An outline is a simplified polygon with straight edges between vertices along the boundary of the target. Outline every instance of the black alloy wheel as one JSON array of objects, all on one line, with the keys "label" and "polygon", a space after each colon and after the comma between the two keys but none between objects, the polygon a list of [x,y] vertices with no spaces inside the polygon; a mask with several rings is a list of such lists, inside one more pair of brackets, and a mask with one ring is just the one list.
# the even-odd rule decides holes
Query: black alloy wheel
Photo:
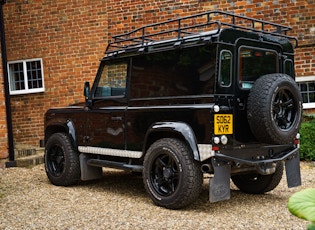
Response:
[{"label": "black alloy wheel", "polygon": [[171,209],[177,209],[182,208],[190,204],[197,199],[202,190],[203,176],[200,166],[200,163],[194,160],[192,152],[185,143],[178,139],[170,138],[163,138],[153,143],[148,150],[145,156],[144,162],[143,177],[145,187],[151,198],[155,204],[164,207]]},{"label": "black alloy wheel", "polygon": [[295,101],[294,97],[290,91],[291,90],[289,90],[285,88],[280,88],[282,89],[279,89],[275,96],[275,98],[273,102],[273,108],[272,110],[273,118],[275,122],[279,128],[280,129],[284,131],[289,130],[292,126],[297,116],[297,114],[296,114],[299,110],[298,105]]},{"label": "black alloy wheel", "polygon": [[172,195],[176,190],[178,186],[179,180],[179,166],[178,164],[171,155],[166,152],[165,154],[161,153],[154,161],[151,172],[150,176],[151,178],[152,184],[157,192],[161,195],[166,196]]},{"label": "black alloy wheel", "polygon": [[48,170],[53,176],[57,177],[61,176],[64,171],[65,167],[65,155],[61,146],[59,145],[55,145],[47,151],[47,164]]},{"label": "black alloy wheel", "polygon": [[80,167],[79,156],[78,152],[74,150],[70,137],[64,133],[56,133],[51,135],[48,140],[45,147],[45,154],[44,156],[46,173],[48,177],[52,184],[60,186],[67,186],[76,184],[80,180],[81,174]]}]

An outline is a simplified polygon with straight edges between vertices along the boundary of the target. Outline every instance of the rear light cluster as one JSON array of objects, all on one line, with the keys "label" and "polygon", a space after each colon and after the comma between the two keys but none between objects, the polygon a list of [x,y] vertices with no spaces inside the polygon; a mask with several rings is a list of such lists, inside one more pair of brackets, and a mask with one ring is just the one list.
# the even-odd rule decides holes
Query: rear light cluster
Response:
[{"label": "rear light cluster", "polygon": [[226,145],[228,143],[228,139],[226,135],[220,135],[222,136],[217,136],[213,137],[213,144],[216,144],[212,146],[212,150],[214,151],[218,151],[219,150],[219,146],[214,146],[220,144]]},{"label": "rear light cluster", "polygon": [[300,135],[301,134],[297,133],[295,138],[294,141],[294,145],[296,145],[299,149],[300,145]]},{"label": "rear light cluster", "polygon": [[226,135],[221,135],[223,136],[215,136],[213,139],[213,143],[216,144],[220,144],[220,143],[224,145],[226,145],[228,143],[228,139]]}]

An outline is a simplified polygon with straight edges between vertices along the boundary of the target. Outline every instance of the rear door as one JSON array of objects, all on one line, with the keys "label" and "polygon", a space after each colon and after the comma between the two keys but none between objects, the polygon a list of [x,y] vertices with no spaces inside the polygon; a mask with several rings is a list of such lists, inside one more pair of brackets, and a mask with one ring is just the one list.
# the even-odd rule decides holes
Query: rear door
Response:
[{"label": "rear door", "polygon": [[235,93],[236,97],[235,112],[235,131],[235,136],[238,141],[245,142],[254,141],[255,139],[252,134],[249,127],[247,116],[247,102],[250,91],[254,84],[257,79],[264,75],[272,73],[278,73],[280,68],[280,47],[269,44],[271,43],[256,42],[243,39],[240,39],[237,44],[236,49],[237,54],[236,59],[236,74]]}]

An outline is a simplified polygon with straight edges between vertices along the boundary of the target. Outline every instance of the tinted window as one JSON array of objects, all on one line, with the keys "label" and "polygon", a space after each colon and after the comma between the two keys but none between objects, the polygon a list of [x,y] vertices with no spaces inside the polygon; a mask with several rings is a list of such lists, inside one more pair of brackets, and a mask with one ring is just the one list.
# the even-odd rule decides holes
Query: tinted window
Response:
[{"label": "tinted window", "polygon": [[186,49],[182,49],[164,52],[148,54],[133,58],[133,63],[131,71],[131,98],[156,97],[174,96],[193,95],[213,93],[214,78],[215,70],[215,47],[209,46],[203,46]]},{"label": "tinted window", "polygon": [[227,50],[223,51],[222,51],[220,55],[220,70],[219,81],[221,85],[227,87],[231,85],[231,78],[232,60],[232,55],[230,51],[225,51]]},{"label": "tinted window", "polygon": [[291,76],[293,76],[293,62],[290,60],[285,60],[285,73]]},{"label": "tinted window", "polygon": [[277,53],[270,51],[258,49],[247,47],[241,47],[239,55],[239,79],[240,87],[245,88],[251,88],[255,80],[264,75],[272,73],[278,73],[278,62]]}]

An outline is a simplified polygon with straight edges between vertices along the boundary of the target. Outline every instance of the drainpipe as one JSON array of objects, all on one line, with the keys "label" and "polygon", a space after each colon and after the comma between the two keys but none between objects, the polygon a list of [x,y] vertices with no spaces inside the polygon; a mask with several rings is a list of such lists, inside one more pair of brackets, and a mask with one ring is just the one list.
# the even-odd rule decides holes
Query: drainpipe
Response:
[{"label": "drainpipe", "polygon": [[15,167],[17,166],[16,162],[14,158],[14,149],[13,136],[12,121],[11,110],[10,95],[9,88],[8,75],[7,62],[6,47],[5,34],[4,21],[3,10],[3,6],[6,2],[6,0],[1,0],[0,3],[0,24],[1,42],[2,64],[3,71],[4,85],[5,99],[6,111],[6,115],[8,140],[9,162],[6,162],[6,167]]}]

